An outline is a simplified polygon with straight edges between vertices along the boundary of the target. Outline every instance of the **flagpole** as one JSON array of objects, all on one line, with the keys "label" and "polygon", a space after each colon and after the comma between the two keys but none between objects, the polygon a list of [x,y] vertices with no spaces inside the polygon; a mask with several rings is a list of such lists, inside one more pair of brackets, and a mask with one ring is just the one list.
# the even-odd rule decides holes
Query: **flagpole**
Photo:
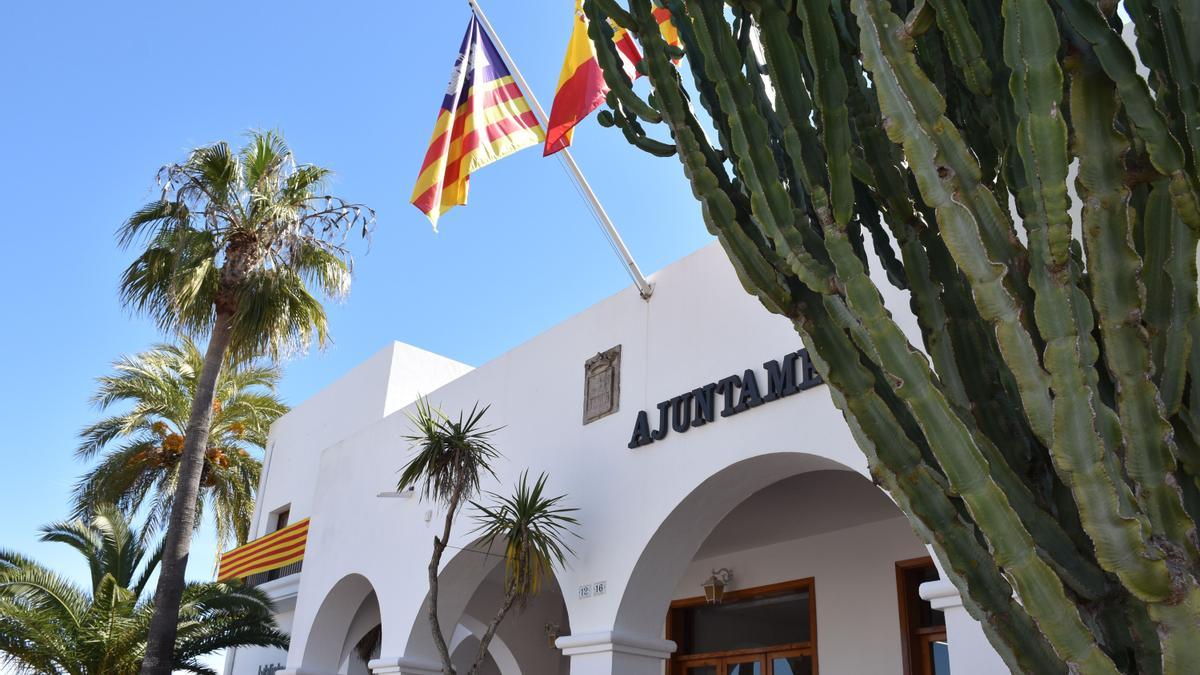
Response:
[{"label": "flagpole", "polygon": [[[567,148],[560,151],[573,177],[594,209],[602,227],[612,242],[634,280],[643,299],[649,300],[654,288],[644,276],[598,198]],[[470,7],[492,39],[502,57],[511,70],[521,88],[531,102],[543,128],[548,129],[548,117],[511,56],[476,0],[468,0]]]}]

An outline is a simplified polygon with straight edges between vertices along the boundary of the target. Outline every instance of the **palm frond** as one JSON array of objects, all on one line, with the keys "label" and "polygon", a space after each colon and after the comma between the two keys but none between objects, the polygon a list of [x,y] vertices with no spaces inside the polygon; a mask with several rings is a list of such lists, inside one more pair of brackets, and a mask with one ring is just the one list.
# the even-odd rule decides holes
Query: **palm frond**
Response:
[{"label": "palm frond", "polygon": [[460,413],[457,419],[453,419],[431,405],[427,398],[418,397],[414,413],[408,417],[415,433],[404,438],[416,447],[416,454],[401,470],[397,489],[420,486],[421,497],[449,507],[455,501],[468,500],[479,493],[482,475],[496,476],[490,464],[501,455],[491,442],[491,436],[499,429],[482,427],[482,419],[488,408],[475,405],[469,414]]},{"label": "palm frond", "polygon": [[490,506],[472,501],[475,512],[473,516],[477,526],[474,532],[479,534],[481,546],[488,549],[498,542],[505,546],[505,587],[522,603],[537,593],[548,578],[552,579],[554,565],[563,566],[568,555],[574,552],[566,542],[568,535],[578,537],[574,530],[578,525],[577,519],[571,515],[579,509],[562,506],[565,495],[545,497],[545,489],[548,478],[543,472],[531,487],[527,470],[521,474],[511,497],[492,492],[487,493],[493,502]]}]

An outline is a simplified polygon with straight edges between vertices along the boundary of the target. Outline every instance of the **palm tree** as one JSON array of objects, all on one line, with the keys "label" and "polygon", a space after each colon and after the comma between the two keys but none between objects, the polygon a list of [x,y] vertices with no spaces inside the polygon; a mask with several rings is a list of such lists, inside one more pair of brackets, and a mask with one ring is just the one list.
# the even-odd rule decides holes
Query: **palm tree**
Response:
[{"label": "palm tree", "polygon": [[527,471],[522,473],[512,496],[504,496],[494,492],[487,493],[494,504],[488,505],[471,502],[476,511],[473,517],[477,524],[476,532],[482,534],[478,544],[484,550],[490,550],[498,542],[504,544],[504,597],[501,606],[488,624],[468,675],[476,675],[482,666],[491,640],[503,619],[515,605],[523,609],[528,600],[540,591],[547,579],[553,584],[553,565],[564,566],[567,554],[574,553],[564,541],[568,533],[578,537],[572,530],[579,522],[568,514],[578,510],[559,505],[566,496],[544,497],[547,474],[541,473],[533,486],[529,485]]},{"label": "palm tree", "polygon": [[[108,416],[83,429],[77,455],[87,461],[104,450],[101,460],[76,482],[73,495],[74,517],[87,518],[101,504],[114,504],[131,514],[147,503],[149,524],[155,528],[166,524],[177,488],[181,454],[189,413],[204,358],[193,340],[184,336],[177,345],[158,345],[146,352],[117,360],[112,366],[116,373],[98,378],[98,388],[91,401],[103,411],[123,405],[126,411]],[[222,551],[233,539],[239,546],[247,541],[262,464],[256,453],[265,449],[269,427],[289,409],[274,393],[281,374],[279,368],[253,363],[231,363],[222,368],[216,384],[213,417],[205,452],[196,522],[199,526],[207,507]]]},{"label": "palm tree", "polygon": [[184,578],[213,418],[216,385],[223,364],[263,355],[273,358],[316,341],[323,346],[327,337],[327,319],[317,294],[339,299],[349,291],[352,258],[344,243],[351,232],[360,228],[365,238],[374,219],[373,210],[324,194],[322,186],[332,172],[318,166],[297,164],[283,139],[276,134],[254,132],[243,149],[234,153],[225,141],[193,150],[183,163],[165,166],[158,172],[163,195],[134,213],[118,232],[123,247],[141,241],[145,248],[123,274],[120,291],[125,305],[154,319],[162,330],[209,338],[187,420],[156,595],[157,601],[142,672],[147,675],[169,675]]},{"label": "palm tree", "polygon": [[[90,589],[82,588],[42,565],[15,552],[0,549],[0,663],[8,672],[23,673],[89,675],[132,675],[137,672],[144,654],[154,599],[145,595],[148,583],[159,562],[163,547],[151,548],[151,527],[136,534],[120,510],[110,505],[98,507],[92,521],[57,522],[42,528],[42,541],[65,543],[85,557],[90,573]],[[199,662],[198,658],[225,648],[251,646],[287,647],[288,637],[276,627],[271,600],[257,589],[218,583],[189,583],[183,591],[172,668],[205,675],[216,673]]]},{"label": "palm tree", "polygon": [[[475,675],[481,666],[495,631],[510,609],[536,594],[555,563],[562,565],[571,549],[563,542],[564,536],[577,521],[566,513],[576,510],[559,506],[563,497],[543,498],[546,477],[543,473],[533,488],[528,487],[527,475],[523,474],[513,498],[487,493],[497,503],[485,507],[472,500],[480,491],[482,477],[486,473],[496,478],[490,463],[500,455],[490,441],[495,428],[482,427],[482,418],[489,408],[476,406],[467,414],[452,418],[430,405],[427,399],[419,398],[414,413],[410,418],[416,433],[405,438],[416,447],[417,453],[402,469],[397,489],[420,486],[420,498],[440,504],[445,511],[442,535],[434,537],[433,550],[428,568],[429,594],[427,616],[444,675],[454,675],[455,671],[438,615],[438,570],[452,531],[453,522],[463,506],[469,502],[475,507],[480,541],[486,550],[499,541],[505,545],[505,598],[481,639],[470,674]],[[363,645],[360,652],[369,653],[370,647]]]}]

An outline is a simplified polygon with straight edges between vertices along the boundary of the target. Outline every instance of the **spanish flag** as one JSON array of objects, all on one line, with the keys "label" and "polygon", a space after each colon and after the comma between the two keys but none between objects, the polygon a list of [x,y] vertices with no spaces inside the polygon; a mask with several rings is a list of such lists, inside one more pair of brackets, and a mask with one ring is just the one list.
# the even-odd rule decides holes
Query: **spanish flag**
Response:
[{"label": "spanish flag", "polygon": [[543,142],[544,133],[528,103],[477,18],[472,14],[435,126],[432,140],[421,167],[411,202],[427,215],[436,230],[438,217],[454,206],[467,203],[469,173],[519,150]]},{"label": "spanish flag", "polygon": [[679,47],[681,43],[678,30],[674,25],[671,19],[671,10],[665,7],[658,6],[654,8],[652,12],[659,26],[660,32],[665,42],[674,47]]},{"label": "spanish flag", "polygon": [[[573,28],[551,109],[544,149],[544,157],[570,146],[573,128],[602,103],[609,90],[604,80],[593,45],[588,35],[588,21],[582,10],[580,0],[577,0]],[[624,70],[631,80],[637,77],[635,66],[642,56],[632,36],[622,28],[615,26],[613,39],[622,58]]]}]

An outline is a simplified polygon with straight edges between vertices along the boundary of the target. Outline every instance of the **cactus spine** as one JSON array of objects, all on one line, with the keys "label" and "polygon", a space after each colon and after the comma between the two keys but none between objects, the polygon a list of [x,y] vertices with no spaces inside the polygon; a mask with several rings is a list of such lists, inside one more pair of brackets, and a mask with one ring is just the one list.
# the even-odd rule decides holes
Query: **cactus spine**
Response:
[{"label": "cactus spine", "polygon": [[[874,472],[943,562],[969,609],[1014,673],[1188,673],[1200,665],[1200,555],[1195,524],[1200,508],[1200,332],[1196,257],[1200,231],[1200,42],[1186,38],[1200,28],[1200,6],[1193,0],[1128,0],[1122,4],[1074,0],[663,0],[681,37],[685,59],[661,38],[651,0],[585,0],[592,36],[611,93],[602,120],[647,153],[678,158],[712,232],[725,249],[746,289],[770,310],[794,321]],[[922,335],[924,354],[908,341],[882,302],[868,249],[890,283],[907,291]],[[640,40],[651,94],[643,98],[625,74],[610,40],[610,20]],[[1123,21],[1131,21],[1138,37],[1133,48],[1122,39]]]}]

